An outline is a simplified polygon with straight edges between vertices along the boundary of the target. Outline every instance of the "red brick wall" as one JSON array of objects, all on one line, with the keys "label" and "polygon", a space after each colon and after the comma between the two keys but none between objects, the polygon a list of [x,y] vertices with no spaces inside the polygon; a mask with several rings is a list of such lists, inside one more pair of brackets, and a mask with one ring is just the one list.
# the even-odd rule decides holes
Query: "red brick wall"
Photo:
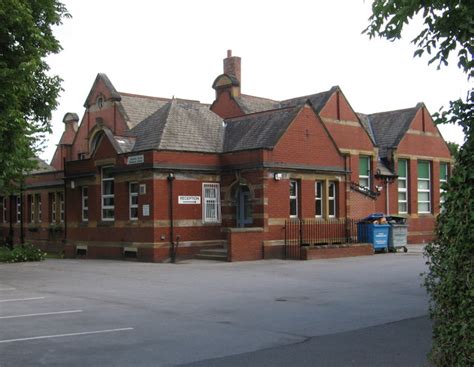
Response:
[{"label": "red brick wall", "polygon": [[218,92],[216,99],[212,105],[210,109],[215,113],[224,119],[239,116],[243,114],[242,110],[240,108],[236,102],[234,98],[231,97],[229,90],[224,90]]},{"label": "red brick wall", "polygon": [[240,231],[236,229],[232,230],[227,233],[228,249],[228,261],[243,261],[263,259],[263,233],[261,228],[256,228],[258,229]]}]

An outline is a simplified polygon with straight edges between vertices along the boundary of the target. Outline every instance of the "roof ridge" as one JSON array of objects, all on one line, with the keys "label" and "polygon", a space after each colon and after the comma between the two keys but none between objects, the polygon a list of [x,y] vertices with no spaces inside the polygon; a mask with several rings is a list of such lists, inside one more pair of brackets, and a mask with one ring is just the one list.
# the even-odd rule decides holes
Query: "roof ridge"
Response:
[{"label": "roof ridge", "polygon": [[295,97],[279,101],[283,103],[286,102],[297,99],[305,98],[317,95],[319,95],[330,92],[336,87],[331,87],[331,88],[325,91],[314,93],[306,95],[300,96]]},{"label": "roof ridge", "polygon": [[161,97],[144,95],[132,93],[124,92],[117,92],[121,95],[127,96],[130,97],[146,98],[159,100],[166,101],[170,101],[171,99],[172,98]]},{"label": "roof ridge", "polygon": [[257,115],[261,114],[260,115],[268,114],[273,112],[286,110],[293,109],[298,109],[302,107],[300,106],[287,106],[285,107],[280,107],[275,109],[260,111],[255,112],[246,114],[239,116],[228,118],[224,119],[224,121],[235,120],[244,119],[249,116]]},{"label": "roof ridge", "polygon": [[399,112],[404,112],[412,110],[416,110],[420,108],[419,107],[417,104],[417,106],[406,108],[398,109],[394,110],[384,111],[372,113],[361,113],[364,114],[367,116],[379,115],[381,114]]},{"label": "roof ridge", "polygon": [[272,99],[264,97],[255,96],[247,94],[240,93],[242,94],[239,96],[252,97],[250,98],[255,98],[268,101],[277,103],[281,101],[273,99]]}]

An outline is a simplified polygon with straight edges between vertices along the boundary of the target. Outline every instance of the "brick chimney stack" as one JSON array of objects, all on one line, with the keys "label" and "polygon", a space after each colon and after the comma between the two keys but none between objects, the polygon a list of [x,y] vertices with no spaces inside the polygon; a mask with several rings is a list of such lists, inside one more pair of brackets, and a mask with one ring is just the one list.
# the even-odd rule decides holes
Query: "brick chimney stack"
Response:
[{"label": "brick chimney stack", "polygon": [[232,50],[228,50],[227,53],[227,58],[224,59],[224,74],[226,74],[233,77],[238,81],[240,86],[241,86],[241,58],[236,56],[232,56]]},{"label": "brick chimney stack", "polygon": [[67,112],[69,113],[66,113],[63,119],[63,123],[65,124],[65,131],[70,131],[74,133],[76,132],[78,128],[78,124],[79,118],[77,114],[75,113]]}]

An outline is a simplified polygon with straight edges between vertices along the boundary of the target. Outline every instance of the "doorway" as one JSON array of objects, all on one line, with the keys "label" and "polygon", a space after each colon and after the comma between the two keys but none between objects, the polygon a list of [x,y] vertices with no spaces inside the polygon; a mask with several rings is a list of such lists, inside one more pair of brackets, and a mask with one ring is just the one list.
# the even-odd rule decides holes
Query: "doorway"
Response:
[{"label": "doorway", "polygon": [[237,227],[242,228],[252,224],[253,222],[251,196],[249,188],[245,185],[239,185],[236,191],[235,197],[236,203],[236,217]]}]

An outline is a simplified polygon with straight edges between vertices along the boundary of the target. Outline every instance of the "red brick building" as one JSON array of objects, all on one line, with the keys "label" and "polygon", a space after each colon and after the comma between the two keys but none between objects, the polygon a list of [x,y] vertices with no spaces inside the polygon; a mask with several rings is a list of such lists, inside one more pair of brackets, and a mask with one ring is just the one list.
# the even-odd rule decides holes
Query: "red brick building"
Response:
[{"label": "red brick building", "polygon": [[158,98],[118,92],[104,73],[98,75],[85,101],[85,112],[80,123],[77,114],[69,113],[64,116],[65,129],[50,165],[44,163],[28,177],[26,185],[16,196],[1,198],[1,225],[3,237],[30,241],[49,249],[62,249],[68,257],[82,255],[93,258],[118,258],[132,256],[144,261],[166,261],[178,244],[178,257],[190,257],[207,248],[224,248],[228,260],[237,260],[282,257],[286,222],[292,218],[312,218],[322,222],[364,217],[374,211],[407,216],[409,224],[409,242],[422,242],[432,238],[435,216],[439,213],[441,185],[450,170],[451,159],[448,148],[423,103],[409,109],[366,115],[355,112],[339,87],[312,95],[279,101],[241,94],[241,60],[230,53],[224,61],[224,72],[212,83],[217,96],[211,106],[190,100]]}]

